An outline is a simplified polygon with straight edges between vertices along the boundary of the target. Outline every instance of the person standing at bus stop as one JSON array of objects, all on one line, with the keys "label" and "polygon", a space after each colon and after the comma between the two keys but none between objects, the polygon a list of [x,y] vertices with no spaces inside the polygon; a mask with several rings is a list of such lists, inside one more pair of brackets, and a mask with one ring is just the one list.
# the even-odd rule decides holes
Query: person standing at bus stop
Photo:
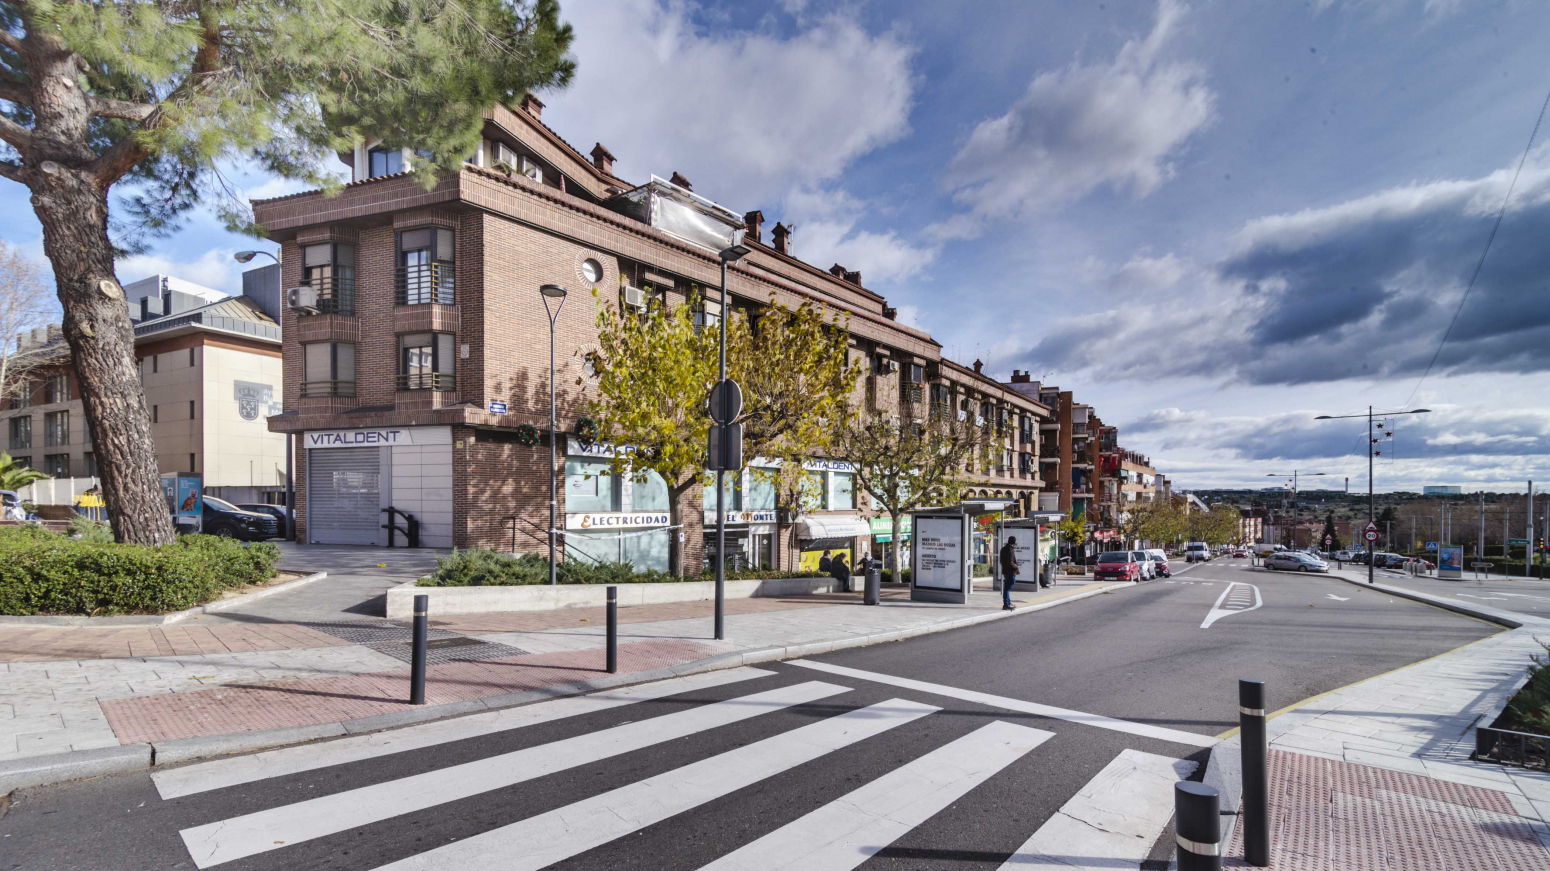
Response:
[{"label": "person standing at bus stop", "polygon": [[1016,583],[1017,571],[1020,565],[1016,558],[1014,547],[1016,543],[1016,537],[1010,537],[1000,551],[999,556],[1001,567],[1003,595],[1003,610],[1016,610],[1011,600],[1011,593]]}]

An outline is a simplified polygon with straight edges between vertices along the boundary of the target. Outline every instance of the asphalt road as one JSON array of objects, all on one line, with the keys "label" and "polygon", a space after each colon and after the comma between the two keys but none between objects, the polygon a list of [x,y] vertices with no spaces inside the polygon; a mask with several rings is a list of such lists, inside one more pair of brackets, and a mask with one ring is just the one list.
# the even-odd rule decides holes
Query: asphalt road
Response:
[{"label": "asphalt road", "polygon": [[1477,581],[1469,578],[1467,570],[1463,580],[1443,580],[1378,569],[1375,573],[1375,582],[1434,595],[1457,599],[1461,602],[1485,605],[1499,609],[1550,618],[1550,582],[1533,579],[1500,579]]},{"label": "asphalt road", "polygon": [[[896,795],[918,796],[914,803],[889,805],[889,817],[864,827],[860,841],[882,847],[875,855],[839,862],[804,859],[793,868],[996,869],[1028,839],[1050,833],[1049,851],[1079,859],[1080,836],[1062,838],[1060,810],[1124,759],[1204,762],[1210,737],[1236,724],[1236,677],[1264,678],[1274,708],[1452,649],[1498,631],[1489,624],[1330,579],[1248,571],[1242,561],[1219,563],[1016,619],[736,673],[720,672],[629,691],[660,697],[604,705],[593,700],[543,703],[509,713],[534,720],[460,738],[458,720],[393,734],[398,745],[370,749],[358,738],[283,751],[247,774],[245,758],[105,778],[18,793],[0,818],[0,869],[323,869],[428,868],[697,869],[735,854],[739,868],[770,868],[817,843],[833,826],[860,825]],[[1170,837],[1159,822],[1138,849],[1162,864]],[[572,705],[569,717],[538,719],[556,705]],[[945,777],[949,785],[931,793],[923,785]],[[412,739],[427,746],[400,751]]]}]

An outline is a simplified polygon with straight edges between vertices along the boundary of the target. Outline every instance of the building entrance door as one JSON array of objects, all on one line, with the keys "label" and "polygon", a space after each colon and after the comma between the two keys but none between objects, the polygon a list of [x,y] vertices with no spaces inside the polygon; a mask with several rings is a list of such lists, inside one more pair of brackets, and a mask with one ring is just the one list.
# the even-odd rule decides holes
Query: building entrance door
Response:
[{"label": "building entrance door", "polygon": [[310,542],[320,544],[378,544],[382,542],[381,483],[381,448],[315,448],[308,451],[307,488],[307,537]]}]

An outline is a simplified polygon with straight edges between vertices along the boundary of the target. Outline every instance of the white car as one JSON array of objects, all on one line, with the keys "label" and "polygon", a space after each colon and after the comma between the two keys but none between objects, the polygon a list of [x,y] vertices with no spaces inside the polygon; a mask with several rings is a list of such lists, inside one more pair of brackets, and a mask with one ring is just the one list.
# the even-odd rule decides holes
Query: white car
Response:
[{"label": "white car", "polygon": [[1130,552],[1133,559],[1137,561],[1141,566],[1141,580],[1154,580],[1158,577],[1156,564],[1152,560],[1149,554],[1145,551],[1139,550],[1135,550]]},{"label": "white car", "polygon": [[1211,550],[1208,544],[1204,542],[1188,542],[1185,546],[1185,551],[1186,561],[1190,563],[1199,561],[1202,562],[1211,560],[1212,556]]}]

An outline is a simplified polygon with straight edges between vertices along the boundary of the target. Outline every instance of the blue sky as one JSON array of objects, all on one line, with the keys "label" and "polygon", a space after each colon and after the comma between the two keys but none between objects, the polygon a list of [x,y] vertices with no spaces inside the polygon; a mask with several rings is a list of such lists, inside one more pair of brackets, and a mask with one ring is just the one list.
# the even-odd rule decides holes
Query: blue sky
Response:
[{"label": "blue sky", "polygon": [[[1431,376],[1419,381],[1470,276],[1550,85],[1542,60],[1550,25],[1539,3],[1448,0],[1320,0],[1316,2],[887,2],[675,3],[658,0],[575,0],[562,6],[577,30],[578,77],[568,91],[546,95],[545,119],[581,151],[603,141],[628,179],[683,172],[702,193],[738,211],[761,208],[769,221],[796,222],[796,253],[823,268],[836,261],[854,270],[965,363],[979,357],[1001,378],[1019,367],[1075,392],[1182,486],[1267,485],[1267,473],[1317,471],[1366,487],[1360,427],[1313,422],[1314,414],[1425,406],[1435,412],[1403,419],[1376,476],[1379,490],[1445,483],[1507,488],[1550,476],[1550,246],[1550,146],[1530,153],[1490,257]],[[253,245],[197,215],[183,231],[119,266],[123,281],[163,270],[230,291],[241,285],[230,252]],[[38,231],[19,187],[2,188],[0,236],[38,252]],[[258,196],[293,190],[285,181],[245,177]]]}]

